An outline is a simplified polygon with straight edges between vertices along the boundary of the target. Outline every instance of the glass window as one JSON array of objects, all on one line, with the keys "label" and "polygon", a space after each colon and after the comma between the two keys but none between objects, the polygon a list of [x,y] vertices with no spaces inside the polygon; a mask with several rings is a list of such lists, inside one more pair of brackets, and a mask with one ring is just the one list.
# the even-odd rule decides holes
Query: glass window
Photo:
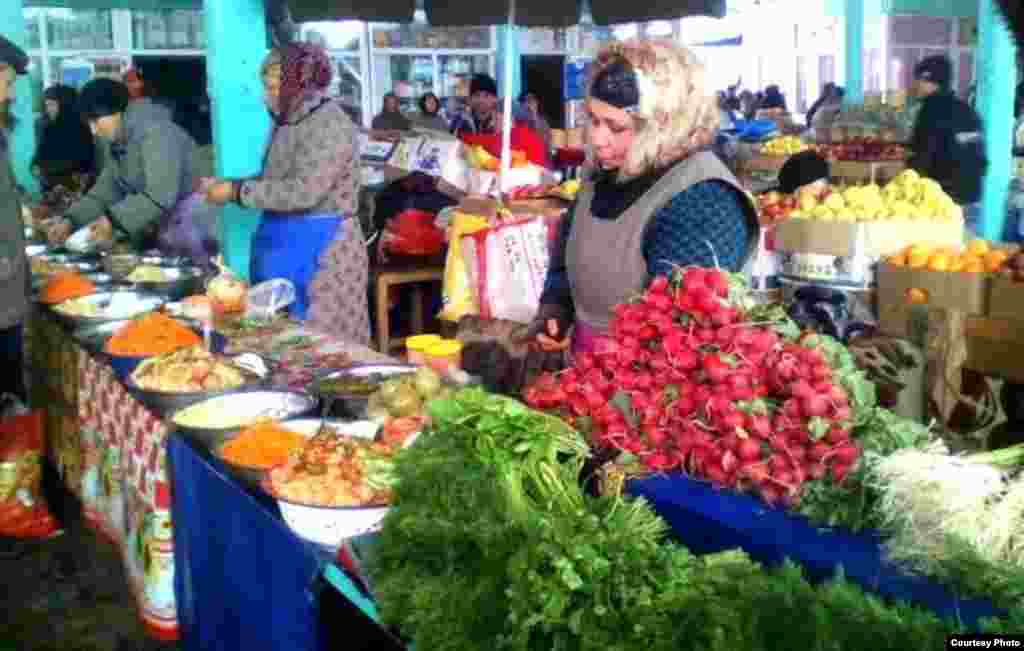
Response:
[{"label": "glass window", "polygon": [[652,21],[644,24],[644,33],[646,37],[653,38],[671,38],[674,34],[674,29],[673,22],[669,21]]},{"label": "glass window", "polygon": [[43,11],[39,9],[25,8],[23,14],[27,36],[26,37],[27,49],[38,49],[42,47],[38,17]]},{"label": "glass window", "polygon": [[68,56],[64,57],[50,57],[50,77],[46,83],[46,87],[58,83],[69,85],[79,89],[86,83],[95,78],[108,78],[120,80],[121,76],[128,66],[127,60],[120,58],[92,56]]},{"label": "glass window", "polygon": [[337,74],[332,84],[330,94],[339,98],[342,104],[348,111],[354,122],[361,125],[363,121],[363,95],[364,85],[360,58],[351,56],[336,56]]},{"label": "glass window", "polygon": [[430,49],[438,48],[455,49],[491,49],[491,29],[487,27],[463,27],[437,28],[417,23],[412,24],[377,24],[372,27],[373,46],[377,48],[407,48]]},{"label": "glass window", "polygon": [[33,108],[33,112],[37,114],[42,114],[42,97],[44,88],[42,58],[32,55],[28,69],[28,74],[31,90],[31,95]]},{"label": "glass window", "polygon": [[113,49],[112,11],[106,10],[48,9],[46,13],[47,35],[48,44],[51,49],[78,50],[104,50]]},{"label": "glass window", "polygon": [[313,43],[330,50],[336,50],[358,52],[360,48],[363,32],[363,23],[359,21],[342,21],[338,22],[312,22],[300,24],[300,34],[303,41]]},{"label": "glass window", "polygon": [[472,76],[476,74],[491,74],[490,56],[485,55],[443,55],[438,57],[439,67],[439,87],[436,92],[443,102],[448,97],[465,98],[469,96],[469,86]]},{"label": "glass window", "polygon": [[384,95],[393,91],[399,98],[404,112],[416,112],[418,98],[428,92],[436,92],[434,88],[434,61],[431,55],[376,54],[374,58],[375,93],[373,110],[376,115],[381,109]]},{"label": "glass window", "polygon": [[202,49],[205,45],[204,22],[202,12],[198,10],[166,10],[136,11],[132,10],[132,21],[133,43],[136,49]]},{"label": "glass window", "polygon": [[561,51],[568,50],[570,29],[530,28],[518,30],[520,48],[524,53]]}]

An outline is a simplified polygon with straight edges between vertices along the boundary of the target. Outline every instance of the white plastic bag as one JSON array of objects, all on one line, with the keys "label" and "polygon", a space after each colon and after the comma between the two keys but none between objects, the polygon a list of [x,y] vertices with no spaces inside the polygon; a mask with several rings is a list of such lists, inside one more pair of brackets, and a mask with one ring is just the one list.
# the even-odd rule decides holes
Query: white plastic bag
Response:
[{"label": "white plastic bag", "polygon": [[263,282],[249,289],[246,301],[245,317],[260,320],[270,320],[279,311],[294,302],[296,298],[296,289],[293,283],[289,280],[277,278]]},{"label": "white plastic bag", "polygon": [[474,252],[467,257],[467,265],[471,271],[481,318],[500,319],[525,323],[531,322],[536,314],[550,263],[550,226],[542,216],[506,224],[464,237],[464,243],[472,239]]}]

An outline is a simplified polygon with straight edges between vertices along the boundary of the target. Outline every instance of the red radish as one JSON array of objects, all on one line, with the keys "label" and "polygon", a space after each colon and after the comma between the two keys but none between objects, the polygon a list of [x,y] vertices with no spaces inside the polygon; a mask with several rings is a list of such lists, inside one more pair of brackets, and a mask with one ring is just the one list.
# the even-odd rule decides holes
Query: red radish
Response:
[{"label": "red radish", "polygon": [[726,450],[721,457],[721,468],[727,473],[732,473],[737,467],[739,460],[736,454],[731,450]]},{"label": "red radish", "polygon": [[740,442],[737,449],[737,455],[739,456],[740,460],[746,462],[758,460],[761,456],[761,446],[755,441],[749,438],[741,441]]},{"label": "red radish", "polygon": [[767,416],[757,415],[752,415],[747,417],[746,428],[749,433],[756,438],[763,440],[767,440],[771,437],[772,431],[770,420]]},{"label": "red radish", "polygon": [[812,445],[809,450],[809,458],[814,461],[821,461],[826,458],[830,450],[829,444],[819,441]]},{"label": "red radish", "polygon": [[832,445],[838,445],[847,442],[849,439],[850,435],[848,431],[840,427],[832,427],[826,434],[825,440]]},{"label": "red radish", "polygon": [[789,469],[790,465],[789,461],[784,457],[777,454],[769,458],[769,466],[770,472],[774,475]]},{"label": "red radish", "polygon": [[847,443],[838,446],[829,453],[828,457],[836,466],[849,466],[856,462],[860,454],[859,449],[853,443]]},{"label": "red radish", "polygon": [[703,473],[713,484],[720,486],[725,486],[729,480],[729,474],[719,466],[709,464],[704,470]]},{"label": "red radish", "polygon": [[730,375],[732,368],[720,355],[713,353],[704,356],[702,364],[704,372],[713,383],[718,384],[725,381]]},{"label": "red radish", "polygon": [[814,396],[815,394],[814,390],[810,384],[804,380],[797,380],[790,385],[789,390],[790,395],[801,400],[805,400]]},{"label": "red radish", "polygon": [[691,349],[688,348],[681,350],[672,357],[672,361],[675,367],[685,370],[692,370],[697,368],[700,363],[700,360],[697,353]]},{"label": "red radish", "polygon": [[813,480],[820,480],[825,476],[826,472],[826,465],[819,463],[812,463],[808,468],[808,477]]},{"label": "red radish", "polygon": [[741,469],[741,474],[745,475],[754,482],[760,484],[764,483],[768,476],[768,471],[764,464],[760,463],[755,463],[746,466]]},{"label": "red radish", "polygon": [[735,411],[724,414],[720,419],[721,425],[730,433],[739,431],[745,426],[745,419],[742,413]]},{"label": "red radish", "polygon": [[771,486],[764,486],[759,491],[762,498],[768,505],[774,505],[779,502],[782,494],[778,489]]},{"label": "red radish", "polygon": [[851,409],[847,406],[841,406],[836,408],[833,412],[832,416],[835,420],[840,421],[846,421],[850,419],[852,414]]},{"label": "red radish", "polygon": [[660,275],[653,278],[648,286],[648,292],[652,294],[667,294],[670,285],[668,276]]},{"label": "red radish", "polygon": [[835,465],[830,468],[830,473],[836,483],[843,483],[849,474],[852,466],[844,465]]},{"label": "red radish", "polygon": [[828,404],[824,396],[814,395],[803,400],[802,407],[802,411],[805,416],[809,418],[820,417],[826,416],[828,412]]},{"label": "red radish", "polygon": [[686,270],[683,275],[683,287],[685,292],[692,294],[696,288],[707,288],[707,272],[702,269],[693,267]]}]

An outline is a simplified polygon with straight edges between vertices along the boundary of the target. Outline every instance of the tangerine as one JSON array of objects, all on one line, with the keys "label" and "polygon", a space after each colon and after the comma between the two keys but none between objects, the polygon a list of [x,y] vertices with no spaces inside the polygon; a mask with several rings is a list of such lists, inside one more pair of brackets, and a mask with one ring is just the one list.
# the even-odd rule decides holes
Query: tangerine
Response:
[{"label": "tangerine", "polygon": [[927,291],[923,289],[914,287],[907,290],[905,298],[908,304],[927,304],[929,297]]},{"label": "tangerine", "polygon": [[985,273],[985,265],[984,260],[978,257],[970,256],[965,263],[963,271],[969,273]]},{"label": "tangerine", "polygon": [[907,259],[907,265],[912,268],[922,268],[926,267],[931,256],[927,253],[922,253],[918,252],[908,254]]},{"label": "tangerine", "polygon": [[985,269],[990,272],[997,272],[1009,257],[1009,255],[1007,251],[1000,249],[994,249],[984,256]]},{"label": "tangerine", "polygon": [[942,272],[948,271],[950,267],[950,256],[945,253],[935,253],[929,259],[927,265],[927,269],[931,271]]},{"label": "tangerine", "polygon": [[972,255],[981,257],[990,252],[991,248],[989,244],[986,240],[978,239],[972,239],[967,246],[967,252]]},{"label": "tangerine", "polygon": [[948,271],[953,272],[959,272],[963,271],[966,263],[965,258],[958,255],[951,258],[949,267]]}]

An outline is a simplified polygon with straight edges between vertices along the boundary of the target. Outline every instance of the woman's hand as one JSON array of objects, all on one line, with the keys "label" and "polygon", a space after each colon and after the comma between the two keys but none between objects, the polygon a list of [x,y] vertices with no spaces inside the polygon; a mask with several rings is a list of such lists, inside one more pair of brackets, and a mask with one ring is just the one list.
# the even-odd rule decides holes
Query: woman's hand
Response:
[{"label": "woman's hand", "polygon": [[113,237],[113,226],[108,216],[104,215],[95,220],[89,227],[89,234],[92,241],[100,243],[106,243],[112,241]]},{"label": "woman's hand", "polygon": [[48,242],[52,245],[62,245],[68,238],[72,231],[72,224],[67,219],[58,219],[44,225],[46,229],[47,237]]},{"label": "woman's hand", "polygon": [[231,181],[223,180],[211,180],[206,186],[204,191],[208,202],[218,205],[224,205],[235,199],[236,194],[235,183]]}]

